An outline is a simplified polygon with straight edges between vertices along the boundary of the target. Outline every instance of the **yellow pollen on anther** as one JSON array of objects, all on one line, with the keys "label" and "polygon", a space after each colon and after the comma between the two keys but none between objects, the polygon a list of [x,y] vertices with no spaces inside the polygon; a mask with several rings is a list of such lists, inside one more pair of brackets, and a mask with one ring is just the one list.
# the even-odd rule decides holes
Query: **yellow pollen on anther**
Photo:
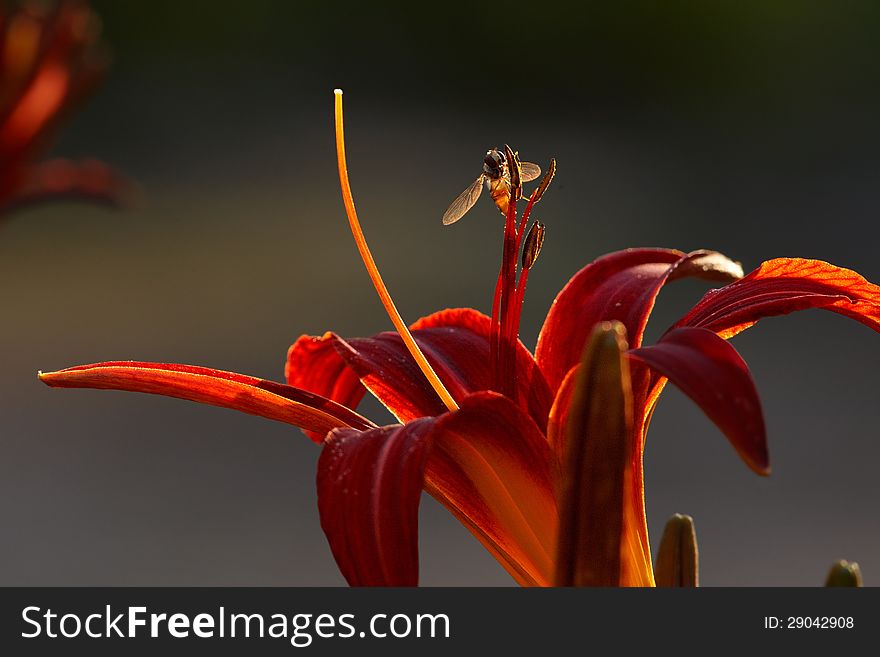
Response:
[{"label": "yellow pollen on anther", "polygon": [[363,234],[356,212],[349,182],[345,153],[343,119],[342,90],[335,89],[335,121],[337,160],[343,201],[351,230],[361,257],[383,305],[402,340],[432,387],[450,411],[458,409],[458,405],[445,387],[420,349],[398,311],[382,279]]}]

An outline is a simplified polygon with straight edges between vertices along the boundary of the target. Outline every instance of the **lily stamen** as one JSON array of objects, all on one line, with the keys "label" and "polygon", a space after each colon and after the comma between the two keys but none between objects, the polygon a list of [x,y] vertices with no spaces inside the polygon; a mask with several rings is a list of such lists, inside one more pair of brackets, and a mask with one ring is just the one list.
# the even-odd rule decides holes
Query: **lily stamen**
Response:
[{"label": "lily stamen", "polygon": [[533,192],[529,198],[520,223],[518,233],[518,239],[521,240],[526,226],[530,217],[533,206],[540,201],[547,190],[555,175],[556,169],[556,162],[555,158],[551,158],[548,168],[541,180],[538,186]]},{"label": "lily stamen", "polygon": [[526,237],[523,249],[520,275],[516,290],[513,324],[511,330],[512,340],[518,340],[522,310],[529,272],[535,263],[540,253],[544,239],[545,227],[540,221],[535,221]]},{"label": "lily stamen", "polygon": [[545,231],[545,226],[540,221],[536,221],[532,226],[526,238],[522,256],[522,265],[521,282],[519,287],[522,287],[522,278],[525,274],[535,263],[540,253],[543,243]]},{"label": "lily stamen", "polygon": [[498,349],[499,356],[497,373],[499,377],[499,392],[509,397],[513,395],[515,376],[515,344],[508,339],[512,318],[512,311],[515,307],[517,254],[519,243],[516,227],[516,206],[512,195],[506,216],[502,263],[502,284]]},{"label": "lily stamen", "polygon": [[412,356],[429,383],[449,410],[458,410],[458,405],[441,381],[417,344],[396,307],[379,272],[363,233],[356,212],[348,176],[345,154],[342,97],[342,90],[337,88],[334,92],[335,98],[335,125],[337,158],[341,189],[344,205],[354,239],[369,276],[392,323]]},{"label": "lily stamen", "polygon": [[[522,198],[519,160],[515,151],[505,144],[505,148],[510,174],[510,199],[505,216],[504,243],[501,268],[497,279],[492,308],[491,369],[495,378],[494,390],[508,396],[516,387],[516,345],[519,335],[520,319],[528,275],[526,270],[534,263],[534,259],[520,271],[519,283],[516,279],[517,256],[523,248],[530,249],[528,244],[522,246],[533,206],[542,198],[555,174],[556,166],[555,159],[551,159],[549,167],[538,186],[530,196],[518,225],[516,214],[516,200]],[[528,232],[530,237],[539,225],[537,221]],[[540,235],[543,240],[543,225],[540,225]]]}]

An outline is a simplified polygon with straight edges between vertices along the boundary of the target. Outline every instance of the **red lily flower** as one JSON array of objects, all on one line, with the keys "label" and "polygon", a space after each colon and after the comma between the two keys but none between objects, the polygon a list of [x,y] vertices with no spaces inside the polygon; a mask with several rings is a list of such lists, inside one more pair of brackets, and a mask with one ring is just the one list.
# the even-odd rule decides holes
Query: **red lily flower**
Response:
[{"label": "red lily flower", "polygon": [[60,159],[38,162],[60,120],[100,81],[109,64],[108,52],[99,40],[100,22],[84,0],[61,0],[49,9],[44,3],[26,2],[18,9],[0,8],[0,213],[11,207],[51,198],[75,198],[121,204],[128,192],[126,181],[106,165],[92,159],[76,162]]},{"label": "red lily flower", "polygon": [[[415,585],[418,580],[418,503],[423,489],[444,504],[521,585],[652,585],[654,581],[645,517],[642,459],[647,424],[667,379],[692,398],[718,426],[750,468],[763,475],[770,471],[760,402],[748,368],[726,339],[766,317],[814,307],[847,315],[880,332],[880,289],[854,272],[819,261],[787,258],[768,261],[743,278],[740,265],[713,251],[686,253],[669,249],[632,249],[603,256],[576,273],[555,299],[541,330],[534,356],[516,337],[527,276],[540,251],[544,228],[536,223],[524,239],[532,210],[549,185],[556,163],[528,200],[522,216],[517,222],[518,179],[516,154],[507,148],[510,184],[502,262],[491,317],[469,308],[442,310],[405,327],[370,255],[354,208],[345,161],[341,91],[336,94],[337,149],[343,200],[361,257],[398,332],[346,340],[334,334],[300,337],[288,350],[285,384],[205,368],[160,363],[104,362],[39,375],[50,386],[119,389],[167,395],[240,410],[299,426],[323,448],[317,474],[320,520],[342,573],[351,585]],[[654,345],[642,345],[644,328],[663,285],[684,276],[733,281],[708,293]],[[387,407],[402,424],[378,427],[354,411],[367,389]],[[525,241],[518,282],[516,255]]]}]

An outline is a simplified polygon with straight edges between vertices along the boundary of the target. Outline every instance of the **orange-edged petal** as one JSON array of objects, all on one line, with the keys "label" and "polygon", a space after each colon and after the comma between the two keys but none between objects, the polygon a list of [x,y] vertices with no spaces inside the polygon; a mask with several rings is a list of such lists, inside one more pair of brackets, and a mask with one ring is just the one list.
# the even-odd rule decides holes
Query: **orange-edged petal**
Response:
[{"label": "orange-edged petal", "polygon": [[586,340],[596,323],[615,320],[623,323],[633,347],[640,347],[644,330],[658,293],[667,281],[688,276],[694,276],[716,280],[734,280],[743,274],[740,265],[715,252],[700,251],[687,254],[675,250],[642,248],[615,252],[599,258],[575,274],[555,299],[539,335],[535,357],[551,389],[555,391],[571,368],[579,363]]},{"label": "orange-edged petal", "polygon": [[760,474],[770,474],[765,425],[759,397],[747,365],[732,346],[713,332],[702,328],[680,328],[669,332],[655,345],[630,351],[630,356],[640,360],[675,384],[697,404],[725,435],[749,467]]},{"label": "orange-edged petal", "polygon": [[363,432],[350,429],[337,429],[329,434],[318,463],[317,484],[321,524],[341,572],[351,586],[414,586],[418,584],[418,509],[424,478],[425,463],[431,450],[433,421],[427,418],[404,426],[398,425]]},{"label": "orange-edged petal", "polygon": [[[446,309],[419,320],[412,327],[413,336],[437,374],[456,401],[460,402],[469,394],[489,389],[493,383],[490,356],[490,319],[474,309]],[[344,360],[357,372],[368,389],[403,423],[421,417],[441,415],[447,409],[424,377],[397,334],[388,332],[369,338],[337,339],[336,345]],[[541,430],[545,429],[552,398],[549,388],[527,349],[518,341],[516,403],[529,414]]]},{"label": "orange-edged petal", "polygon": [[559,386],[548,417],[547,440],[559,461],[565,458],[566,446],[566,427],[568,420],[568,413],[571,408],[571,398],[578,380],[579,364],[570,369]]},{"label": "orange-edged petal", "polygon": [[596,327],[587,346],[574,383],[565,429],[565,456],[561,466],[562,480],[558,554],[555,583],[562,586],[644,586],[653,584],[649,554],[644,553],[642,535],[645,531],[640,522],[642,501],[640,483],[633,480],[632,399],[626,352],[625,330],[621,323],[602,323]]},{"label": "orange-edged petal", "polygon": [[464,398],[459,410],[434,418],[424,418],[405,424],[361,432],[344,429],[331,432],[319,462],[318,483],[319,505],[323,527],[341,571],[351,585],[414,585],[418,583],[417,513],[422,487],[440,501],[479,539],[519,583],[531,585],[550,584],[557,520],[550,451],[540,431],[510,400],[495,393],[483,392]]},{"label": "orange-edged petal", "polygon": [[[356,373],[347,365],[335,347],[336,338],[333,334],[327,333],[322,337],[303,335],[289,348],[285,365],[285,379],[289,385],[320,395],[351,409],[356,409],[364,395],[365,389]],[[317,442],[322,442],[325,434],[306,431],[307,435]]]},{"label": "orange-edged petal", "polygon": [[751,326],[761,318],[789,313],[810,308],[822,308],[848,316],[880,332],[880,286],[870,283],[856,272],[835,266],[823,261],[798,258],[779,258],[765,262],[741,280],[706,294],[675,326],[702,327],[715,332],[724,338],[729,338]]},{"label": "orange-edged petal", "polygon": [[113,361],[73,367],[58,371],[39,374],[40,380],[52,387],[113,389],[164,395],[237,410],[294,425],[322,435],[337,427],[350,427],[363,430],[375,428],[374,424],[346,407],[313,393],[275,382],[230,372],[189,365],[127,361]]},{"label": "orange-edged petal", "polygon": [[435,425],[434,448],[426,468],[426,490],[448,508],[521,585],[551,585],[557,537],[558,517],[554,484],[556,464],[545,437],[528,415],[505,397],[493,392],[480,392],[463,399],[459,410],[438,418]]}]

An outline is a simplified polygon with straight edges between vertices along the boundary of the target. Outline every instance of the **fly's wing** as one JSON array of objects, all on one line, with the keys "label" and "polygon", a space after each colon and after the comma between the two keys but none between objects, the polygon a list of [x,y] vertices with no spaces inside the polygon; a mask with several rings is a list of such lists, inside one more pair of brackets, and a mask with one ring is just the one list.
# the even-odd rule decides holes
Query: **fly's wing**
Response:
[{"label": "fly's wing", "polygon": [[530,162],[521,162],[521,182],[529,182],[538,178],[541,174],[541,170],[539,166]]},{"label": "fly's wing", "polygon": [[474,206],[482,191],[483,187],[484,176],[481,174],[474,182],[457,197],[447,209],[444,214],[442,220],[443,225],[449,225],[457,221]]}]

